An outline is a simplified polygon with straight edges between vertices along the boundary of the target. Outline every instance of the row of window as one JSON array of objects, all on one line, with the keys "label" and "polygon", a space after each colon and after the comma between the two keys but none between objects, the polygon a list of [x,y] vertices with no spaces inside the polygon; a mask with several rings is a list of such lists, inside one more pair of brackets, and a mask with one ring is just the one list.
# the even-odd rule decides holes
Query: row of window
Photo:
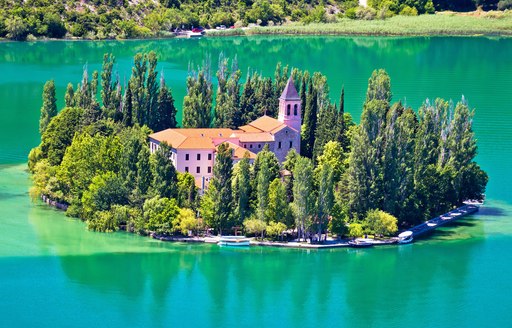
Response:
[{"label": "row of window", "polygon": [[[185,160],[188,161],[189,159],[189,154],[185,154]],[[197,160],[201,160],[201,154],[197,154]],[[212,154],[208,154],[208,160],[212,160]]]},{"label": "row of window", "polygon": [[[281,149],[282,148],[282,144],[280,140],[278,143],[278,149]],[[289,148],[291,149],[293,146],[293,142],[291,141],[289,141]],[[249,144],[249,148],[252,149],[253,147],[253,145],[251,144]],[[247,148],[247,144],[244,144],[244,148]],[[261,148],[261,144],[258,144],[258,148]]]},{"label": "row of window", "polygon": [[[296,103],[294,106],[294,116],[297,116],[298,114],[298,106]],[[289,117],[291,110],[291,106],[289,103],[287,106],[287,114]]]},{"label": "row of window", "polygon": [[[201,169],[198,165],[196,168],[196,173],[199,174],[201,173]],[[210,166],[208,166],[207,171],[208,174],[212,173],[212,167]],[[185,167],[185,172],[189,172],[189,167]]]}]

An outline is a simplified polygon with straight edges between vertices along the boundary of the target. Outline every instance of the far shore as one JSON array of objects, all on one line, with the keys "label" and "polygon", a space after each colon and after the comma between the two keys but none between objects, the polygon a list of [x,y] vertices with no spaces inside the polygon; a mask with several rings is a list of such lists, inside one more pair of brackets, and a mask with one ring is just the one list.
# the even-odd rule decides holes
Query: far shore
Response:
[{"label": "far shore", "polygon": [[[318,23],[306,24],[298,22],[289,22],[281,25],[269,26],[258,26],[254,25],[249,27],[206,30],[205,37],[214,37],[244,36],[261,35],[321,35],[344,36],[373,36],[392,37],[407,36],[411,37],[418,36],[437,36],[512,37],[512,11],[495,11],[489,12],[476,11],[468,13],[440,12],[432,15],[408,16],[395,16],[387,19],[359,20],[344,18],[332,23]],[[178,38],[187,38],[187,36],[173,36],[167,32],[163,37],[157,35],[145,38],[124,38],[92,39],[73,37],[59,39],[45,38],[38,38],[34,40],[28,40],[25,42],[54,41],[109,41],[116,40],[120,41],[143,40],[162,40]],[[1,42],[8,42],[12,40],[0,38]]]}]

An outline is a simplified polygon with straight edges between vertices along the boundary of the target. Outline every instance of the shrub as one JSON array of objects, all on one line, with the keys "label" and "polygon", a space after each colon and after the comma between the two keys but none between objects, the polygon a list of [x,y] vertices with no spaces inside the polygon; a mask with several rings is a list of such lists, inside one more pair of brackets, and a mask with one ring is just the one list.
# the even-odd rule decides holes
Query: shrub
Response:
[{"label": "shrub", "polygon": [[354,7],[352,8],[350,8],[345,11],[345,17],[349,18],[350,19],[356,19],[356,9],[358,8]]},{"label": "shrub", "polygon": [[370,7],[358,7],[356,10],[356,17],[357,19],[366,20],[372,20],[376,18],[376,14],[377,14],[376,10]]},{"label": "shrub", "polygon": [[416,8],[412,7],[410,7],[406,5],[406,7],[405,5],[401,11],[400,10],[400,15],[407,16],[417,16],[418,14],[418,12]]},{"label": "shrub", "polygon": [[498,10],[501,10],[512,9],[512,0],[502,0],[498,2]]}]

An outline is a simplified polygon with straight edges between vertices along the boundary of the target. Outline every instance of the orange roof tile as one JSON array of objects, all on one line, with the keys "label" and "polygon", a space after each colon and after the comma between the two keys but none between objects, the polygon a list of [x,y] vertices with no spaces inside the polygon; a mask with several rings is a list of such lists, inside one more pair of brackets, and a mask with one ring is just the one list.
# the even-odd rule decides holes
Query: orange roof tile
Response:
[{"label": "orange roof tile", "polygon": [[239,127],[240,130],[238,131],[243,132],[247,132],[252,133],[263,132],[262,130],[250,125],[246,125]]},{"label": "orange roof tile", "polygon": [[266,132],[261,132],[259,133],[246,133],[238,134],[237,137],[239,138],[240,142],[270,142],[274,141],[274,138],[270,133]]},{"label": "orange roof tile", "polygon": [[249,159],[256,159],[256,154],[244,148],[230,142],[226,142],[226,143],[230,149],[233,149],[233,157],[236,159],[242,159],[245,155],[245,153],[248,153],[249,157]]},{"label": "orange roof tile", "polygon": [[186,137],[177,131],[177,129],[166,129],[149,135],[149,137],[156,140],[160,142],[167,142],[171,147],[176,148],[180,145],[185,141]]},{"label": "orange roof tile", "polygon": [[265,115],[248,124],[250,126],[265,132],[269,132],[281,126],[286,125],[274,118]]}]

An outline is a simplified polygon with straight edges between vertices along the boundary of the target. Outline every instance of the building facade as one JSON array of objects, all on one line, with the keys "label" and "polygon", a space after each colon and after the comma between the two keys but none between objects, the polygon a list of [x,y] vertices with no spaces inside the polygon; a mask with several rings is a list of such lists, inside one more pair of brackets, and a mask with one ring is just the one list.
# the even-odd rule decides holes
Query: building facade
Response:
[{"label": "building facade", "polygon": [[190,172],[196,179],[196,183],[200,186],[208,183],[213,174],[213,168],[217,147],[222,143],[226,143],[233,151],[233,159],[235,163],[242,159],[247,153],[251,162],[255,160],[256,154],[262,150],[265,145],[269,146],[270,151],[274,152],[279,162],[283,162],[288,152],[293,148],[300,154],[301,128],[301,119],[302,111],[300,98],[291,78],[290,78],[279,99],[279,114],[277,119],[265,115],[246,125],[240,127],[236,130],[223,128],[182,128],[168,129],[154,133],[149,136],[151,153],[157,150],[161,142],[166,142],[170,145],[172,150],[171,159],[178,172]]}]

